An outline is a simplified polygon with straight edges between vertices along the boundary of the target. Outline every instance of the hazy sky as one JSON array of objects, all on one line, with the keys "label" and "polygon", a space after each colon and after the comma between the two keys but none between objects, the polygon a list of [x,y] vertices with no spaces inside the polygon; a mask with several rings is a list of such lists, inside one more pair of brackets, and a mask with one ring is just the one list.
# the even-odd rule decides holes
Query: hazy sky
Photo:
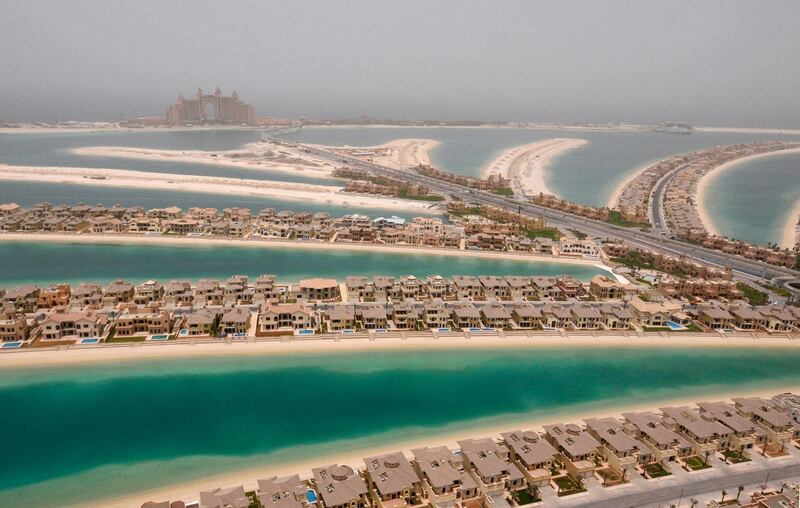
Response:
[{"label": "hazy sky", "polygon": [[218,1],[0,0],[0,118],[7,120],[113,120],[128,116],[161,115],[178,94],[192,95],[199,85],[208,90],[219,84],[225,93],[234,90],[254,104],[258,115],[326,118],[357,117],[542,121],[594,121],[651,122],[668,119],[710,125],[800,127],[800,1],[508,1]]}]

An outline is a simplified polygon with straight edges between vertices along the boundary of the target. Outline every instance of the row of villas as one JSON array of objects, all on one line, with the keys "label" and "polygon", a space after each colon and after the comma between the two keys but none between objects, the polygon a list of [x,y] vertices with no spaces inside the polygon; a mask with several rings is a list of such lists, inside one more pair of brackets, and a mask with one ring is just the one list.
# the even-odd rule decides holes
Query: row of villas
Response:
[{"label": "row of villas", "polygon": [[344,285],[333,279],[307,279],[295,284],[278,284],[274,275],[259,276],[252,284],[247,276],[238,275],[225,281],[203,280],[193,284],[188,281],[174,281],[164,284],[152,280],[136,285],[118,280],[103,288],[98,284],[84,283],[73,288],[63,283],[41,288],[30,284],[0,291],[0,339],[6,342],[24,341],[41,336],[42,340],[63,340],[102,336],[114,330],[115,337],[179,333],[194,337],[227,335],[270,336],[298,333],[301,329],[309,333],[355,330],[405,330],[483,328],[501,329],[646,330],[695,326],[711,330],[793,332],[800,329],[800,308],[780,305],[752,306],[741,301],[712,301],[692,304],[665,298],[641,298],[633,294],[630,287],[603,276],[595,276],[587,287],[571,277],[455,276],[450,280],[434,275],[422,280],[412,277],[347,277]]},{"label": "row of villas", "polygon": [[550,255],[560,251],[567,254],[598,256],[597,247],[590,241],[563,241],[559,244],[548,238],[530,238],[504,223],[477,216],[461,218],[458,224],[446,224],[440,218],[416,217],[409,221],[397,216],[372,218],[357,214],[333,218],[326,212],[315,213],[283,211],[267,208],[255,215],[247,208],[225,208],[221,212],[214,208],[191,208],[186,212],[177,207],[158,208],[146,210],[141,207],[66,205],[39,204],[29,209],[24,209],[14,203],[0,204],[0,231],[13,232],[59,232],[103,234],[167,234],[172,235],[333,242],[350,242],[418,246],[458,249],[531,252]]},{"label": "row of villas", "polygon": [[[520,506],[541,498],[542,489],[552,489],[560,495],[568,495],[584,491],[586,478],[595,477],[606,487],[628,483],[636,474],[647,481],[672,474],[675,467],[689,470],[712,467],[711,457],[727,462],[748,460],[753,452],[772,458],[786,456],[786,447],[800,444],[800,425],[789,416],[781,395],[769,400],[758,398],[736,398],[731,401],[702,402],[693,407],[665,407],[656,412],[632,412],[623,414],[621,418],[589,418],[580,423],[557,423],[546,425],[540,430],[511,430],[497,436],[459,440],[455,450],[445,446],[425,447],[363,458],[357,466],[333,464],[312,468],[310,477],[302,478],[298,474],[257,480],[257,490],[247,494],[243,486],[201,492],[197,508],[212,508],[261,506],[267,508],[357,508],[446,507],[471,508]],[[170,507],[169,503],[147,502],[141,508]]]},{"label": "row of villas", "polygon": [[704,151],[703,157],[677,170],[667,186],[664,196],[664,205],[665,219],[671,231],[679,238],[727,253],[772,264],[791,268],[795,266],[797,261],[797,252],[787,249],[758,245],[747,242],[734,240],[709,234],[701,218],[696,205],[698,183],[704,175],[723,164],[747,156],[795,148],[800,144],[790,142],[775,141],[771,142],[731,145],[715,147]]}]

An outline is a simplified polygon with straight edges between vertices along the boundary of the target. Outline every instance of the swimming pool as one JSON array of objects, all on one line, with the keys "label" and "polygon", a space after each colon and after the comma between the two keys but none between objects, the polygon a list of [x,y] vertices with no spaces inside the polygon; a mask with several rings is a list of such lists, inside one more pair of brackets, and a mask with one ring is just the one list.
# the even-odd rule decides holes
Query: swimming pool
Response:
[{"label": "swimming pool", "polygon": [[96,344],[100,342],[100,338],[82,338],[78,340],[76,344],[81,345],[87,345]]},{"label": "swimming pool", "polygon": [[686,327],[678,323],[676,323],[672,321],[667,321],[666,324],[670,329],[674,331],[678,330],[682,330],[686,329]]},{"label": "swimming pool", "polygon": [[23,345],[21,341],[14,341],[16,342],[11,342],[3,343],[1,347],[5,349],[12,349],[19,348]]},{"label": "swimming pool", "polygon": [[164,341],[169,339],[169,335],[167,334],[159,334],[155,335],[151,335],[148,340],[157,341]]},{"label": "swimming pool", "polygon": [[296,331],[296,335],[301,336],[314,335],[315,331],[312,329],[299,329],[297,330]]},{"label": "swimming pool", "polygon": [[310,504],[316,503],[317,501],[317,496],[316,491],[312,489],[308,489],[306,495],[307,502]]}]

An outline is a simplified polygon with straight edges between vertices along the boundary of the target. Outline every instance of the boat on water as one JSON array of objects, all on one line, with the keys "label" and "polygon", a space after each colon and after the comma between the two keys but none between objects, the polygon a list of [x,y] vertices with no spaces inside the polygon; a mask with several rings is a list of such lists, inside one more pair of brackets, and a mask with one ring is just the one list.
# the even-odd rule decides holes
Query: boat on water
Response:
[{"label": "boat on water", "polygon": [[658,132],[676,134],[682,134],[687,135],[693,133],[693,128],[689,123],[678,122],[664,121],[653,127],[653,132]]}]

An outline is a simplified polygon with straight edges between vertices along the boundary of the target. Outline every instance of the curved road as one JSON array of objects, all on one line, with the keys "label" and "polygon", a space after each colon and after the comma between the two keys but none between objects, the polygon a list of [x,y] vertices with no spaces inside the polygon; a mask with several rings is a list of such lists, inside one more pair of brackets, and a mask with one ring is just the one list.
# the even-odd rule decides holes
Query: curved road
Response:
[{"label": "curved road", "polygon": [[738,279],[752,282],[761,279],[769,280],[778,277],[796,279],[800,278],[800,271],[728,254],[659,235],[621,227],[502,196],[435,179],[410,171],[391,168],[348,156],[338,155],[319,148],[298,144],[304,150],[319,157],[338,162],[342,162],[374,174],[379,174],[402,180],[424,185],[437,192],[457,197],[467,202],[491,205],[510,211],[543,218],[555,226],[566,228],[578,228],[593,237],[624,241],[633,246],[679,255],[714,265],[731,268]]}]

